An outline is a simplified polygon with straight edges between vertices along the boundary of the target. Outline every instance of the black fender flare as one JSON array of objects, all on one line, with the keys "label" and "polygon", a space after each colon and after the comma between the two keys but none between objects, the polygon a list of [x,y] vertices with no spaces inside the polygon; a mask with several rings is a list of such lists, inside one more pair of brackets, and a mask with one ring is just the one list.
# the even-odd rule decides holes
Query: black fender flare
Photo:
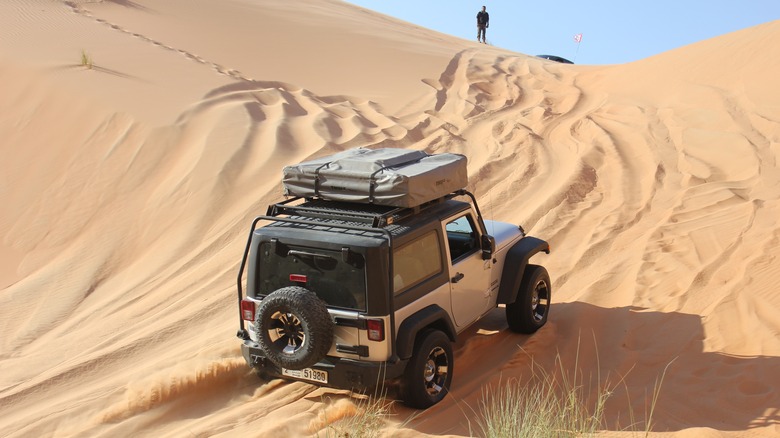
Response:
[{"label": "black fender flare", "polygon": [[526,236],[512,246],[508,251],[505,258],[497,300],[497,304],[509,304],[515,302],[522,280],[523,274],[530,258],[537,253],[542,252],[549,254],[550,250],[549,245],[546,241],[530,236]]},{"label": "black fender flare", "polygon": [[444,309],[437,305],[433,304],[420,310],[407,318],[400,324],[396,338],[396,353],[399,358],[404,359],[408,359],[413,355],[415,340],[418,333],[427,328],[434,328],[440,330],[445,333],[452,342],[456,342],[456,331],[449,315]]}]

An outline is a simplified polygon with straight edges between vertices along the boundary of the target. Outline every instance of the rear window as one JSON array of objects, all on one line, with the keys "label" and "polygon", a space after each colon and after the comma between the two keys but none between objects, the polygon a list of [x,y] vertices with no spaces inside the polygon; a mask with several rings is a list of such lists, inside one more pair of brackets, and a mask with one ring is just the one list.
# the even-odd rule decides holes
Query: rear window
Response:
[{"label": "rear window", "polygon": [[363,256],[353,251],[346,252],[304,247],[284,246],[272,254],[270,244],[264,242],[260,247],[260,255],[257,269],[258,281],[257,295],[262,296],[268,295],[278,289],[289,286],[302,286],[312,291],[330,306],[349,309],[366,311],[365,265]]}]

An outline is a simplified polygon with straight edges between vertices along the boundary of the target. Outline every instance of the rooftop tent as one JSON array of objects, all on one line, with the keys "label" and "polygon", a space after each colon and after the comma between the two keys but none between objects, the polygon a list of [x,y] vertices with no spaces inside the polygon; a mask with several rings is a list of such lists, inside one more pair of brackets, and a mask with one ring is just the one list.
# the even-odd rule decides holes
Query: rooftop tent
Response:
[{"label": "rooftop tent", "polygon": [[392,148],[376,149],[359,148],[285,167],[283,171],[283,182],[285,195],[349,202],[368,203],[400,207],[413,207],[441,197],[467,186],[467,159],[463,155],[447,153],[429,155],[422,151]]}]

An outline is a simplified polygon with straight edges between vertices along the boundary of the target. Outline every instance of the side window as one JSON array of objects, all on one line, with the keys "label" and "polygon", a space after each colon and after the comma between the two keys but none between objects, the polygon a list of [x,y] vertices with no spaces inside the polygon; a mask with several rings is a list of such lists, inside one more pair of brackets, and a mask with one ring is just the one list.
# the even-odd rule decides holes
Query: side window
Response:
[{"label": "side window", "polygon": [[477,233],[469,215],[464,215],[446,224],[447,239],[450,251],[450,256],[453,263],[459,259],[473,252],[478,249]]},{"label": "side window", "polygon": [[438,235],[434,230],[413,241],[393,250],[393,264],[394,292],[397,293],[404,289],[420,282],[442,271],[441,256],[441,247]]}]

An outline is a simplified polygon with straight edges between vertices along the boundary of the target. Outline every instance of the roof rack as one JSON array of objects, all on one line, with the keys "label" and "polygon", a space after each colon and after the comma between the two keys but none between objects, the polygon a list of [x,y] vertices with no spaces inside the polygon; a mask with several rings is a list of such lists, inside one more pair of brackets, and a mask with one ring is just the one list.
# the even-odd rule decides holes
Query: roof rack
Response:
[{"label": "roof rack", "polygon": [[[467,194],[466,190],[460,190],[415,207],[392,207],[373,204],[357,203],[324,200],[317,198],[306,198],[296,197],[277,203],[268,206],[267,215],[274,217],[282,215],[356,222],[370,225],[373,228],[380,228],[417,214],[424,210],[454,197]],[[303,200],[303,203],[295,203]]]}]

